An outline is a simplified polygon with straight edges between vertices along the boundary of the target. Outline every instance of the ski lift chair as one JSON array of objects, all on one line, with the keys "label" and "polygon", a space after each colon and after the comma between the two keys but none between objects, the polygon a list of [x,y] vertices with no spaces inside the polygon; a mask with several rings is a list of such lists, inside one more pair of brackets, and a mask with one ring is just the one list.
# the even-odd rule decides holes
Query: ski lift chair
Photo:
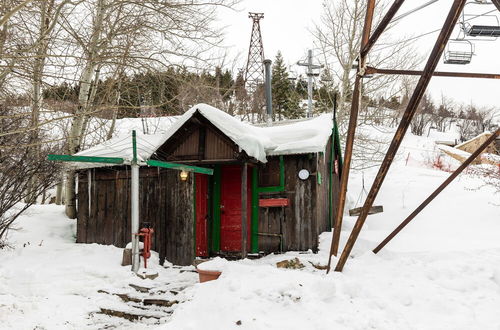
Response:
[{"label": "ski lift chair", "polygon": [[476,37],[490,37],[495,38],[500,37],[500,25],[495,26],[483,25],[473,25],[466,23],[468,24],[464,24],[463,29],[465,33],[467,36]]},{"label": "ski lift chair", "polygon": [[[499,18],[495,15],[479,15],[465,14],[465,12],[462,16],[462,22],[461,26],[463,31],[466,36],[475,37],[480,37],[495,38],[500,37],[500,23]],[[479,5],[490,4],[489,2],[480,0],[475,0],[475,2],[470,2],[465,5]],[[481,24],[474,24],[469,23],[470,20],[475,21],[479,19]],[[470,18],[466,20],[466,17],[470,17]]]},{"label": "ski lift chair", "polygon": [[474,45],[470,41],[466,40],[450,40],[447,45],[444,55],[444,63],[447,64],[465,65],[471,63],[472,57],[474,53]]}]

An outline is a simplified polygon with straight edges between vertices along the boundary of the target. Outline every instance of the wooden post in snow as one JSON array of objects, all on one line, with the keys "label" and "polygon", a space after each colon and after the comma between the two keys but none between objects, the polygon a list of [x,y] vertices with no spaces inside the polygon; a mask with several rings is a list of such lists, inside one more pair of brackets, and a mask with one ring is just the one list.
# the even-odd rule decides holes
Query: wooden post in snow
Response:
[{"label": "wooden post in snow", "polygon": [[242,236],[241,245],[242,243],[241,250],[242,258],[246,258],[247,254],[247,239],[248,235],[247,220],[247,205],[248,199],[247,188],[248,176],[247,178],[248,169],[248,165],[245,161],[242,166],[241,185],[241,208],[242,230]]}]

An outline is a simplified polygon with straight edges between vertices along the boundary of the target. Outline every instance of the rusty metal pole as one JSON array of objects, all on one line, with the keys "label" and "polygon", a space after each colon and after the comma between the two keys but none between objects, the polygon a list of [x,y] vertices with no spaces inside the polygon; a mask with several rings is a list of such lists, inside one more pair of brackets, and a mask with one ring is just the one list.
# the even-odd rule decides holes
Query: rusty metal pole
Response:
[{"label": "rusty metal pole", "polygon": [[500,0],[491,0],[492,2],[496,7],[500,12]]},{"label": "rusty metal pole", "polygon": [[418,106],[430,81],[448,40],[457,22],[465,4],[466,0],[454,0],[449,13],[434,47],[428,60],[422,75],[409,102],[402,119],[379,170],[365,202],[360,215],[357,220],[343,251],[336,266],[335,271],[342,271],[363,226],[369,211],[373,204],[393,160]]},{"label": "rusty metal pole", "polygon": [[[327,269],[327,273],[330,271],[332,255],[337,255],[340,238],[341,227],[347,188],[354,139],[357,123],[360,101],[360,92],[362,75],[360,71],[363,70],[366,63],[366,57],[360,57],[359,59],[358,72],[355,79],[354,91],[353,92],[351,109],[348,129],[344,156],[344,160],[341,178],[339,197],[339,203],[335,217],[332,240]],[[375,7],[375,0],[368,0],[365,22],[362,34],[361,47],[364,47],[368,41],[370,35]]]},{"label": "rusty metal pole", "polygon": [[375,253],[377,253],[388,243],[410,222],[438,195],[469,165],[496,139],[496,137],[500,135],[500,129],[496,129],[498,130],[489,138],[466,160],[461,165],[425,200],[389,235],[372,251]]},{"label": "rusty metal pole", "polygon": [[[433,73],[433,76],[446,77],[472,78],[489,79],[500,79],[500,74],[480,73],[456,72],[445,72],[437,71]],[[365,74],[377,74],[400,75],[408,75],[421,76],[423,73],[423,71],[407,70],[387,69],[383,69],[371,67],[367,66]]]},{"label": "rusty metal pole", "polygon": [[386,14],[382,19],[377,27],[374,31],[372,35],[367,42],[361,49],[361,56],[363,57],[367,56],[367,55],[376,42],[387,27],[404,2],[406,0],[395,0],[394,2],[388,10]]}]

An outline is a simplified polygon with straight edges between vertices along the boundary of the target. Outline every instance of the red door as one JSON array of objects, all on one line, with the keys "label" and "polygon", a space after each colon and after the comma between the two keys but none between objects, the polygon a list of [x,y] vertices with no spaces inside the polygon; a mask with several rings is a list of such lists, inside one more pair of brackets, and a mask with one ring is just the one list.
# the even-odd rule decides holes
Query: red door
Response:
[{"label": "red door", "polygon": [[[241,250],[242,221],[241,214],[241,176],[242,166],[236,165],[223,166],[221,170],[221,216],[220,247],[221,251],[233,252]],[[248,206],[247,204],[247,231],[248,235],[247,240],[247,249],[250,249],[251,227],[251,184],[250,177],[251,173],[249,168],[248,176],[247,191]]]},{"label": "red door", "polygon": [[207,175],[200,174],[196,173],[195,177],[196,183],[196,256],[208,257],[208,189],[208,179]]}]

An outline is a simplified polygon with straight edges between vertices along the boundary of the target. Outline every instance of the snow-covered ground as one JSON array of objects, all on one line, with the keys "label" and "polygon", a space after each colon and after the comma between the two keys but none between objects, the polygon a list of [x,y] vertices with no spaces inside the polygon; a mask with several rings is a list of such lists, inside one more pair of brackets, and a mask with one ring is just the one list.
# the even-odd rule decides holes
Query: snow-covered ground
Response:
[{"label": "snow-covered ground", "polygon": [[[409,135],[405,140],[398,158],[389,173],[375,204],[384,206],[384,212],[369,217],[343,273],[326,273],[312,265],[326,265],[331,233],[322,234],[319,254],[295,252],[268,256],[258,260],[227,261],[218,259],[205,266],[219,268],[224,272],[217,281],[198,284],[191,268],[183,268],[151,266],[160,273],[156,280],[140,280],[129,272],[129,267],[121,267],[121,250],[110,246],[74,244],[74,221],[65,219],[61,206],[36,206],[18,220],[19,230],[11,233],[10,240],[14,248],[0,251],[0,329],[98,329],[102,328],[221,329],[500,329],[500,196],[476,178],[463,174],[439,196],[378,255],[369,252],[430,194],[450,173],[431,168],[439,152],[432,139]],[[124,293],[134,298],[133,283],[152,288],[148,296],[181,301],[169,308],[142,310],[146,314],[158,317],[134,322],[99,314],[105,308],[136,312],[142,305],[123,302],[116,294]],[[364,176],[367,191],[378,168],[354,172],[349,185],[349,208],[356,206]],[[297,257],[305,267],[301,269],[282,269],[276,267],[276,262]],[[341,246],[345,243],[356,218],[345,216]],[[449,158],[444,158],[452,168],[457,163]],[[390,138],[391,132],[380,134]]]},{"label": "snow-covered ground", "polygon": [[[75,244],[75,221],[66,219],[63,207],[52,205],[33,206],[19,219],[16,230],[10,237],[11,249],[0,250],[0,329],[90,329],[117,328],[122,329],[153,328],[166,319],[177,305],[168,308],[152,307],[145,311],[141,310],[142,304],[126,303],[117,295],[122,294],[132,298],[151,299],[184,300],[183,288],[192,285],[198,280],[193,267],[180,268],[176,267],[163,268],[158,265],[157,255],[153,256],[150,268],[159,273],[159,277],[154,280],[142,280],[130,272],[130,266],[121,267],[122,249],[95,244]],[[151,317],[143,319],[140,325],[122,319],[101,314],[102,309],[124,311],[133,315],[138,313]],[[133,284],[151,289],[145,295],[138,292],[129,285]]]}]

